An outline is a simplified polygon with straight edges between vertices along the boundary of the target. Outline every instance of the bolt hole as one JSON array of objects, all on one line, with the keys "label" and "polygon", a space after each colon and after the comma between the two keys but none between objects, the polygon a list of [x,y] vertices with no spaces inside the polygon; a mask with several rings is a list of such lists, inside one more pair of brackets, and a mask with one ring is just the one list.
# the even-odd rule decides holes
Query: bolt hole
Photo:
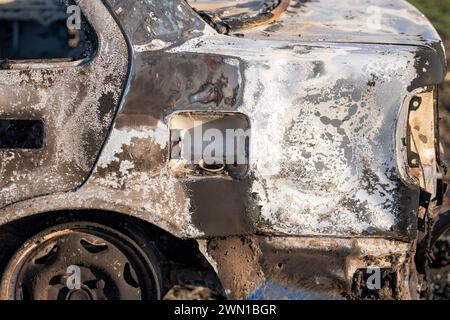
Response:
[{"label": "bolt hole", "polygon": [[85,249],[89,252],[93,254],[96,254],[107,250],[108,248],[108,246],[104,244],[95,244],[84,239],[83,238],[80,242],[80,243],[83,247]]},{"label": "bolt hole", "polygon": [[48,246],[38,255],[34,261],[35,264],[40,265],[49,265],[55,262],[57,255],[58,249],[59,249],[57,245],[51,245],[53,246]]},{"label": "bolt hole", "polygon": [[137,277],[134,271],[131,267],[129,263],[126,263],[124,269],[124,279],[126,283],[135,288],[139,288],[139,284],[136,278],[138,278]]}]

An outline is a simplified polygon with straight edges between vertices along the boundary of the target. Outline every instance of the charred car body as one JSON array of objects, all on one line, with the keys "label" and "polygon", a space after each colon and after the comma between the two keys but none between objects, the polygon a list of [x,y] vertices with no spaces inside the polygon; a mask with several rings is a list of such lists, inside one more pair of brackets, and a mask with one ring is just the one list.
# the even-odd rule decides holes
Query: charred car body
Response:
[{"label": "charred car body", "polygon": [[[17,0],[0,2],[1,47],[0,92],[0,148],[1,299],[133,299],[162,298],[175,284],[211,287],[220,295],[242,299],[281,298],[304,299],[375,298],[418,299],[426,287],[427,250],[444,191],[438,144],[436,86],[445,79],[445,56],[440,38],[426,18],[406,2],[356,0],[336,1],[263,0],[259,1],[107,0],[50,1]],[[216,149],[212,162],[202,156],[206,148],[228,130],[250,133],[237,146]],[[195,136],[197,127],[203,127],[201,146],[193,148],[194,157],[183,157],[183,150],[193,151],[185,133]],[[228,156],[232,149],[242,156],[240,162]],[[205,137],[205,129],[216,133]],[[71,280],[78,274],[78,285]]]}]

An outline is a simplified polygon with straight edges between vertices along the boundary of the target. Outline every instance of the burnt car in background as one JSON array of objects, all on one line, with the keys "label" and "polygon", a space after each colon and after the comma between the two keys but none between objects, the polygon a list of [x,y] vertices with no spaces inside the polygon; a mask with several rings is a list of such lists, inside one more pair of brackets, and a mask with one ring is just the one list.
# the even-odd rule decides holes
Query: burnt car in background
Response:
[{"label": "burnt car in background", "polygon": [[[429,250],[445,187],[439,152],[436,88],[445,78],[445,55],[440,37],[427,19],[406,1],[370,0],[323,1],[283,0],[236,1],[188,0],[76,0],[1,0],[0,5],[0,225],[1,299],[162,299],[175,285],[208,287],[220,296],[238,299],[418,299],[426,293]],[[244,160],[238,163],[225,146],[211,163],[201,157],[208,144],[193,149],[198,161],[184,158],[181,150],[193,150],[183,135],[199,126],[224,134],[227,129],[251,132],[237,149]]]}]

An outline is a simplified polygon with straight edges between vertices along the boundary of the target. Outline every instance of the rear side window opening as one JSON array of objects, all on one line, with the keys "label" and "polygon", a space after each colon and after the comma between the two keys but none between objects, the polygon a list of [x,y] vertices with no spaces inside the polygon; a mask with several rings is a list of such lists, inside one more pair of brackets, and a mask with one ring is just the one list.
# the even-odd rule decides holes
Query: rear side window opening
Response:
[{"label": "rear side window opening", "polygon": [[54,60],[72,61],[81,60],[91,57],[95,52],[97,41],[95,33],[73,0],[0,0],[0,68],[5,69],[8,61],[39,60]]}]

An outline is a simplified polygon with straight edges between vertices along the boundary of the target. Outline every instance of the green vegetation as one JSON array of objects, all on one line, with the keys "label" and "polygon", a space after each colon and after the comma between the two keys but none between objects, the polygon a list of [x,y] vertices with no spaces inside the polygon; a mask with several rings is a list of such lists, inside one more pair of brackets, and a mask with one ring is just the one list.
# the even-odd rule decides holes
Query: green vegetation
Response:
[{"label": "green vegetation", "polygon": [[442,37],[450,39],[450,0],[409,0],[409,2],[416,6],[416,7],[430,19]]}]

